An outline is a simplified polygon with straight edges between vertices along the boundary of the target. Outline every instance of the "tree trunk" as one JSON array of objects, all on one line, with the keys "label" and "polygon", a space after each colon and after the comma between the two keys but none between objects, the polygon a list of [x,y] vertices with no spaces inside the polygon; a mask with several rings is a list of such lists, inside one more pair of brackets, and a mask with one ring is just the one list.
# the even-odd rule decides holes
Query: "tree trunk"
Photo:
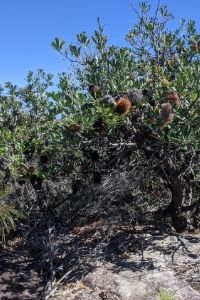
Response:
[{"label": "tree trunk", "polygon": [[172,224],[174,228],[175,228],[177,232],[182,232],[187,229],[187,218],[186,216],[182,214],[182,205],[183,207],[185,193],[184,192],[184,185],[180,178],[178,176],[174,176],[174,174],[171,179],[170,177],[170,189],[172,197],[170,205],[168,209],[172,219]]}]

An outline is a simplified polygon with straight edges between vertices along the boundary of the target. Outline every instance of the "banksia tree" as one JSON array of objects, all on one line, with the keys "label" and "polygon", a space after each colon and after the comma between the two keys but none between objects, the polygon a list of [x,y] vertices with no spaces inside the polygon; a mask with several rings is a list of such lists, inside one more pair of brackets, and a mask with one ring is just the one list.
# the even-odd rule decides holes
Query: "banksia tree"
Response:
[{"label": "banksia tree", "polygon": [[[61,53],[68,62],[73,62],[72,66],[73,76],[64,73],[60,75],[58,87],[52,93],[52,76],[39,70],[36,74],[29,72],[26,87],[19,89],[10,83],[6,84],[5,90],[0,91],[0,123],[2,127],[0,131],[0,156],[9,162],[5,168],[3,184],[14,182],[19,174],[20,166],[27,166],[26,171],[21,174],[27,176],[27,180],[31,180],[36,189],[41,189],[41,178],[54,179],[58,176],[74,178],[81,176],[77,171],[84,162],[86,173],[90,173],[88,178],[80,178],[84,181],[96,177],[100,185],[104,177],[98,168],[106,173],[120,161],[120,168],[131,165],[132,155],[136,164],[145,161],[145,166],[149,165],[149,172],[154,172],[160,181],[165,183],[166,188],[171,194],[171,201],[168,207],[164,207],[165,213],[170,215],[177,227],[181,224],[187,224],[187,217],[186,210],[199,209],[198,196],[200,172],[199,167],[200,131],[199,127],[200,117],[199,103],[200,95],[199,79],[200,75],[199,62],[199,37],[194,22],[183,23],[179,29],[170,31],[166,23],[173,18],[166,6],[158,6],[156,14],[152,15],[150,5],[142,1],[138,21],[129,31],[126,37],[127,45],[120,47],[110,44],[102,26],[98,19],[98,27],[90,37],[84,32],[77,34],[77,43],[66,46],[64,41],[57,39],[52,43],[53,47]],[[98,161],[85,157],[82,149],[87,144],[97,147],[100,153]],[[51,164],[46,168],[40,168],[49,162],[44,153],[51,157]],[[195,51],[191,51],[191,41],[196,42]],[[185,203],[190,201],[191,205],[186,208]],[[123,150],[130,146],[124,156]],[[187,28],[183,35],[182,28]],[[35,166],[30,166],[36,160]],[[190,196],[189,190],[194,193]],[[96,174],[101,174],[100,179]]]}]

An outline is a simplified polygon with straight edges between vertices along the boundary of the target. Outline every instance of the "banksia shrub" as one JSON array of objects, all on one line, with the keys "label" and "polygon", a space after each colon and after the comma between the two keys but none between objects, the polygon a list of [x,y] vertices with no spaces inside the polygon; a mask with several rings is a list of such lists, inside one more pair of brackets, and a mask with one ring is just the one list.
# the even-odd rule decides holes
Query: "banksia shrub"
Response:
[{"label": "banksia shrub", "polygon": [[118,101],[116,105],[115,111],[120,114],[124,114],[123,113],[127,114],[130,110],[132,106],[132,105],[131,101],[127,98],[123,97],[121,97]]},{"label": "banksia shrub", "polygon": [[140,102],[141,101],[143,96],[142,91],[141,91],[137,89],[133,89],[128,93],[128,97],[132,103],[132,104],[136,104]]}]

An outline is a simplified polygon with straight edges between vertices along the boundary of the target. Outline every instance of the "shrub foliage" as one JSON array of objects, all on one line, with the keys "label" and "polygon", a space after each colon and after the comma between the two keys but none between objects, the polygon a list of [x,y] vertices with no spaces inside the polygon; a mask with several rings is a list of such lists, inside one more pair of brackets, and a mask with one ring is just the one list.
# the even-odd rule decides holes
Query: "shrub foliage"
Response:
[{"label": "shrub foliage", "polygon": [[[37,224],[42,219],[51,217],[63,220],[70,226],[74,221],[83,222],[87,219],[110,218],[136,223],[140,220],[147,220],[146,214],[158,216],[164,222],[166,217],[178,232],[186,230],[189,225],[198,226],[200,205],[199,200],[200,168],[199,162],[200,134],[199,124],[200,120],[200,90],[199,79],[200,39],[194,22],[182,20],[180,26],[174,30],[169,30],[168,23],[174,19],[165,6],[158,6],[156,12],[152,13],[150,6],[142,1],[138,12],[138,22],[126,33],[126,47],[110,45],[99,19],[97,28],[90,37],[84,32],[78,34],[76,43],[67,45],[65,41],[56,38],[51,44],[66,60],[69,71],[59,75],[59,84],[54,88],[52,75],[39,70],[36,74],[29,72],[26,85],[20,88],[8,81],[0,89],[0,172],[1,200],[21,211],[27,215],[26,222]],[[4,232],[9,226],[13,227],[13,220],[17,215],[14,210],[1,203],[0,217]]]}]

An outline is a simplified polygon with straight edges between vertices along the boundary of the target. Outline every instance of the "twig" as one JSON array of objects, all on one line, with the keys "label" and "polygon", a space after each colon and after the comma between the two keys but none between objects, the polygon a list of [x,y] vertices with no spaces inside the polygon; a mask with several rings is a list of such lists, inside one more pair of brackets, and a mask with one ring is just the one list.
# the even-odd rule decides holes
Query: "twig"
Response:
[{"label": "twig", "polygon": [[46,291],[46,292],[43,299],[46,300],[47,300],[52,296],[54,295],[56,291],[65,279],[66,280],[69,276],[69,275],[77,269],[80,263],[82,264],[86,259],[86,258],[84,259],[80,262],[72,269],[65,273],[58,281],[54,281],[52,285],[52,288],[50,292]]}]

